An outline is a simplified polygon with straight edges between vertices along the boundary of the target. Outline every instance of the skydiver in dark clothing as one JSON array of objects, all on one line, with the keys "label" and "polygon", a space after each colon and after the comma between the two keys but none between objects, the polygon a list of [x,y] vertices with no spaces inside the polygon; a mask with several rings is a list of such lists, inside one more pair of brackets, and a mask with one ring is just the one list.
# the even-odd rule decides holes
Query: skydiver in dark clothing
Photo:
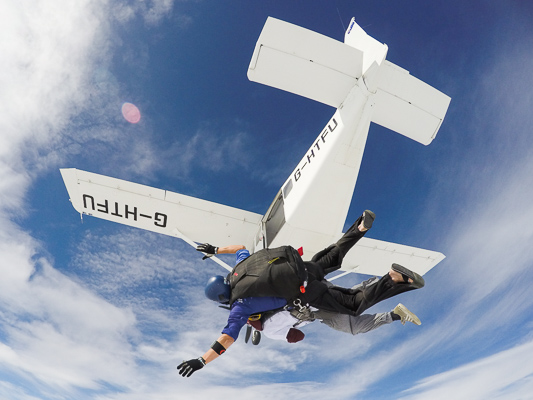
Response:
[{"label": "skydiver in dark clothing", "polygon": [[[392,264],[391,270],[374,284],[361,286],[354,289],[350,289],[330,285],[324,279],[326,275],[340,268],[344,257],[351,248],[363,237],[367,230],[371,228],[376,215],[367,209],[363,214],[336,243],[317,253],[310,262],[304,262],[310,276],[309,283],[303,298],[308,304],[319,309],[357,316],[361,314],[367,309],[379,302],[404,292],[424,287],[424,279],[419,275],[398,264]],[[362,231],[358,228],[361,224],[367,229]]]},{"label": "skydiver in dark clothing", "polygon": [[[375,216],[371,211],[367,210],[348,230],[339,241],[315,255],[311,261],[304,262],[309,276],[309,283],[300,300],[319,309],[353,315],[359,315],[365,310],[380,301],[406,291],[424,287],[424,281],[421,276],[397,264],[393,264],[391,270],[375,284],[363,288],[353,289],[347,289],[329,285],[324,279],[325,275],[340,268],[344,256],[372,226]],[[201,358],[182,362],[178,367],[180,375],[188,377],[194,372],[224,353],[229,346],[234,343],[238,332],[232,336],[224,333]],[[261,297],[246,297],[233,304],[225,331],[229,332],[230,322],[236,306],[247,304],[249,315],[259,312],[267,311],[273,308],[263,308],[268,304],[276,304],[276,307],[282,307],[286,301],[279,297],[265,295]],[[232,290],[224,279],[211,282],[211,288],[206,287],[206,295],[213,300],[229,304]],[[230,246],[220,249],[208,244],[201,244],[196,249],[211,255],[219,253],[233,253],[244,250],[244,246]],[[232,321],[239,321],[240,327],[244,326],[246,319],[240,318]]]}]

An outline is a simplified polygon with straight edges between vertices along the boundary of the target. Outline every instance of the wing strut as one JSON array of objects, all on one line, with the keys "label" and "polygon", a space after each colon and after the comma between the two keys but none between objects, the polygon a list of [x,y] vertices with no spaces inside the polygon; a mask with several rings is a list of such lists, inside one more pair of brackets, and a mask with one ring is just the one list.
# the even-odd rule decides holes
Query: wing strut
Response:
[{"label": "wing strut", "polygon": [[328,281],[331,281],[337,279],[354,272],[355,271],[346,271],[331,278],[327,278]]},{"label": "wing strut", "polygon": [[[176,228],[171,232],[177,237],[183,240],[190,245],[196,249],[197,245],[196,243],[184,235]],[[224,262],[215,256],[213,256],[209,258],[227,270],[231,272],[232,268],[230,267]]]}]

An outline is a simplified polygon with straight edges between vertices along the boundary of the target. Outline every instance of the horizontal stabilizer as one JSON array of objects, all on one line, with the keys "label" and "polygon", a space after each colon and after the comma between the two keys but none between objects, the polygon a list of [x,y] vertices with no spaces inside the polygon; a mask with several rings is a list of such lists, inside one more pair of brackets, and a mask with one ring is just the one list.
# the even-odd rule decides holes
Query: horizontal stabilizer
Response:
[{"label": "horizontal stabilizer", "polygon": [[370,120],[427,146],[434,139],[442,123],[450,102],[450,97],[412,76],[408,72],[385,59],[388,47],[368,35],[352,20],[346,34],[344,43],[298,26],[269,17],[266,22],[255,47],[248,71],[248,76],[250,80],[306,97],[337,108],[343,105],[350,91],[362,76],[374,104]]},{"label": "horizontal stabilizer", "polygon": [[255,48],[248,70],[248,76],[250,80],[300,95],[334,107],[338,108],[362,74],[363,52],[336,40],[298,26],[276,19],[269,17],[264,26]]},{"label": "horizontal stabilizer", "polygon": [[243,244],[248,248],[253,248],[254,238],[260,226],[261,215],[219,204],[176,193],[75,169],[60,169],[61,173],[69,194],[73,206],[79,213],[175,237],[184,236],[196,242],[208,242],[220,246]]},{"label": "horizontal stabilizer", "polygon": [[442,253],[388,242],[367,238],[362,238],[347,254],[344,259],[342,265],[341,270],[363,274],[381,276],[385,275],[390,269],[391,265],[395,263],[402,265],[416,272],[421,275],[425,274],[446,257]]},{"label": "horizontal stabilizer", "polygon": [[412,76],[405,70],[386,60],[379,69],[377,80],[378,89],[374,97],[375,104],[371,120],[376,123],[421,143],[427,145],[434,139],[442,123],[450,102],[450,97],[427,84]]}]

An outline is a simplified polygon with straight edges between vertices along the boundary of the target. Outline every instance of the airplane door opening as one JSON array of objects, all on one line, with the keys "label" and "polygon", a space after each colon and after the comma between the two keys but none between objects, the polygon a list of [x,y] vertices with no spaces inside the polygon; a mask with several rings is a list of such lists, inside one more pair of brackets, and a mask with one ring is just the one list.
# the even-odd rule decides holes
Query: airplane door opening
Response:
[{"label": "airplane door opening", "polygon": [[272,242],[278,233],[285,223],[284,207],[284,203],[283,196],[280,194],[273,205],[269,214],[266,220],[265,226],[266,234],[266,247],[269,247]]}]

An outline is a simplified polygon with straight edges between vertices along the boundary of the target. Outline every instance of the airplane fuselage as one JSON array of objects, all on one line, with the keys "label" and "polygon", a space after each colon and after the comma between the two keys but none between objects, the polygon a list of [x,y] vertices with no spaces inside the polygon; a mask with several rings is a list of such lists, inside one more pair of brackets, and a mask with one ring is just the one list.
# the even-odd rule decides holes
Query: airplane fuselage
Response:
[{"label": "airplane fuselage", "polygon": [[348,212],[356,182],[368,133],[373,96],[367,89],[361,78],[349,93],[345,100],[319,134],[284,184],[262,221],[264,230],[263,241],[258,246],[274,247],[286,243],[298,248],[304,241],[307,246],[305,255],[311,255],[333,242],[342,230]]}]

